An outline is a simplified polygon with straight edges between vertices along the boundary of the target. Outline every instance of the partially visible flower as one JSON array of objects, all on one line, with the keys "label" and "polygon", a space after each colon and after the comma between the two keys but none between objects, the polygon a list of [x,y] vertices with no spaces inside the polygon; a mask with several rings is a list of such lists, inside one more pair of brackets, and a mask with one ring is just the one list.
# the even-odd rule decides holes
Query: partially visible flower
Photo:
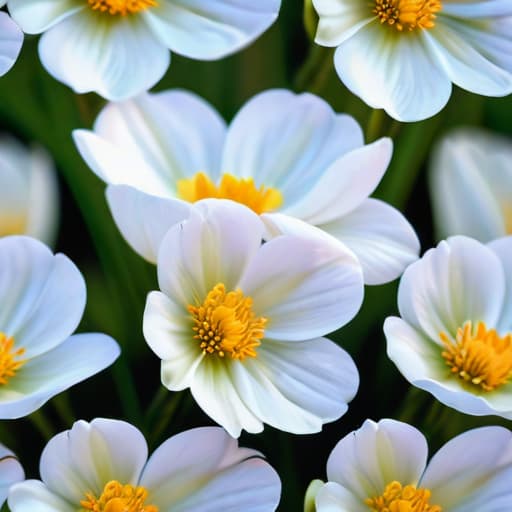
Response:
[{"label": "partially visible flower", "polygon": [[419,243],[413,229],[400,212],[382,201],[369,198],[387,169],[392,153],[392,142],[385,138],[365,146],[360,126],[349,116],[335,113],[325,101],[311,94],[297,95],[285,90],[269,90],[256,96],[242,108],[228,128],[215,110],[201,99],[187,92],[169,91],[153,95],[145,94],[129,102],[109,104],[100,114],[92,131],[78,130],[73,133],[80,153],[95,173],[109,184],[107,195],[114,218],[122,233],[136,251],[152,262],[156,260],[158,245],[167,228],[188,215],[186,205],[204,198],[227,198],[244,204],[259,214],[264,214],[272,234],[301,232],[305,236],[310,230],[301,220],[323,230],[344,243],[356,254],[362,265],[366,284],[380,284],[395,279],[418,255]]},{"label": "partially visible flower", "polygon": [[512,436],[510,431],[501,427],[486,427],[470,430],[450,440],[435,454],[427,465],[428,447],[425,437],[415,428],[405,423],[385,418],[377,423],[367,419],[361,428],[345,436],[334,448],[327,462],[328,483],[318,492],[316,499],[316,512],[510,512],[512,505],[512,489],[509,482],[512,477]]},{"label": "partially visible flower", "polygon": [[109,366],[118,357],[120,350],[116,342],[108,336],[96,333],[71,335],[80,322],[86,302],[86,290],[82,275],[73,263],[63,254],[54,255],[44,244],[32,238],[19,236],[8,236],[0,240],[0,419],[18,418],[30,414],[55,395]]},{"label": "partially visible flower", "polygon": [[473,128],[455,130],[442,139],[435,150],[430,169],[430,189],[435,225],[440,239],[457,234],[470,236],[484,242],[512,234],[512,141],[502,136],[489,133]]},{"label": "partially visible flower", "polygon": [[24,472],[22,467],[14,453],[1,444],[0,445],[0,509],[5,502],[10,487],[14,484],[24,480]]},{"label": "partially visible flower", "polygon": [[58,434],[49,441],[42,454],[40,464],[41,480],[27,480],[12,487],[7,501],[12,512],[108,512],[253,512],[274,512],[279,502],[281,487],[279,477],[269,464],[260,458],[261,454],[253,450],[238,447],[237,443],[218,427],[195,428],[173,436],[159,446],[149,459],[147,444],[141,432],[125,421],[97,418],[91,422],[77,421],[70,430]]},{"label": "partially visible flower", "polygon": [[54,242],[58,220],[58,208],[59,202],[57,181],[53,164],[49,155],[41,148],[36,147],[29,150],[14,139],[5,136],[0,138],[0,237],[13,234],[25,234],[37,238],[50,245]]},{"label": "partially visible flower", "polygon": [[[8,72],[14,64],[20,52],[23,41],[23,33],[14,21],[10,18],[8,14],[0,11],[0,76],[1,76]],[[7,0],[0,0],[0,9],[5,5]]]},{"label": "partially visible flower", "polygon": [[456,236],[440,243],[437,247],[426,252],[424,256],[405,270],[399,286],[398,303],[401,318],[393,317],[387,318],[384,325],[388,355],[410,383],[433,394],[439,401],[464,413],[476,415],[498,415],[512,420],[512,236],[501,238],[486,246],[471,238]]},{"label": "partially visible flower", "polygon": [[362,271],[354,255],[333,238],[282,235],[262,244],[264,225],[256,214],[246,207],[232,201],[211,199],[198,202],[188,220],[171,228],[162,242],[158,257],[158,276],[160,291],[151,292],[148,296],[143,322],[144,337],[151,348],[162,360],[161,379],[166,388],[175,391],[189,388],[200,407],[233,436],[239,436],[242,429],[253,433],[262,431],[264,423],[292,433],[310,433],[320,431],[324,423],[336,420],[346,412],[348,403],[355,395],[359,381],[357,370],[350,356],[333,342],[321,336],[336,330],[352,319],[359,309],[363,298]]},{"label": "partially visible flower", "polygon": [[512,3],[504,0],[312,0],[320,18],[315,42],[323,46],[337,47],[334,59],[336,71],[344,84],[371,107],[385,110],[392,117],[401,121],[417,121],[433,116],[445,106],[451,94],[452,83],[471,92],[487,96],[505,96],[512,93]]},{"label": "partially visible flower", "polygon": [[149,89],[162,78],[170,64],[170,50],[186,57],[203,60],[214,60],[236,52],[250,43],[265,31],[277,17],[282,0],[7,0],[9,11],[26,34],[43,34],[39,43],[39,54],[43,65],[50,74],[79,93],[94,91],[106,98],[113,100],[126,99]]}]

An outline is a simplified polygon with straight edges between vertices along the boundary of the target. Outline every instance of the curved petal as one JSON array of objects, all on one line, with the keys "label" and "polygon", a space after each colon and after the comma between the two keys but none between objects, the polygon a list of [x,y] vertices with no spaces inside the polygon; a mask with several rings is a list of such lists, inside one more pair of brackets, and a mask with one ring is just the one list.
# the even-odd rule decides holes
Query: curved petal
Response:
[{"label": "curved petal", "polygon": [[116,480],[125,484],[137,485],[148,454],[146,441],[138,429],[125,421],[97,418],[89,423],[82,420],[75,422],[70,430],[58,434],[49,441],[42,453],[40,465],[41,478],[51,492],[73,504],[75,511],[88,492],[100,497],[106,483],[112,480]]},{"label": "curved petal", "polygon": [[512,16],[512,5],[506,0],[445,0],[443,3],[443,14],[445,13],[452,16],[464,18],[471,18],[497,17]]},{"label": "curved petal", "polygon": [[14,64],[20,52],[23,40],[23,34],[19,27],[18,27],[6,13],[0,11],[0,76],[4,75]]},{"label": "curved petal", "polygon": [[157,40],[143,22],[130,17],[112,23],[108,17],[89,9],[65,19],[43,34],[39,44],[39,53],[43,65],[52,76],[69,86],[77,93],[96,92],[109,100],[122,100],[140,93],[152,87],[163,76],[169,65],[170,55],[167,49]]},{"label": "curved petal", "polygon": [[156,264],[158,251],[163,238],[171,227],[186,219],[190,214],[190,205],[179,200],[162,198],[150,195],[128,186],[120,185],[109,185],[106,192],[107,199],[112,215],[117,226],[126,241],[137,253],[151,263]]},{"label": "curved petal", "polygon": [[268,321],[265,331],[265,337],[281,340],[304,340],[324,335],[341,327],[353,318],[361,306],[364,292],[363,287],[362,270],[354,255],[333,238],[327,236],[320,231],[318,235],[297,236],[287,235],[279,236],[264,244],[251,261],[239,284],[242,291],[253,299],[253,309],[256,315],[266,317]]},{"label": "curved petal", "polygon": [[512,433],[503,427],[484,427],[465,432],[446,443],[435,455],[430,462],[421,480],[421,486],[430,489],[432,493],[431,502],[440,505],[443,509],[451,512],[480,511],[497,511],[506,510],[512,499],[512,491],[509,484],[512,477]]},{"label": "curved petal", "polygon": [[30,237],[14,236],[4,238],[0,240],[0,314],[0,332],[13,337],[17,346],[25,349],[24,357],[31,358],[50,350],[67,338],[78,326],[85,306],[86,298],[85,282],[79,270],[67,257],[61,254],[53,255],[45,245]]},{"label": "curved petal", "polygon": [[335,482],[328,482],[321,487],[315,499],[316,512],[367,512],[368,508],[367,505],[342,486]]},{"label": "curved petal", "polygon": [[350,151],[332,163],[320,179],[307,191],[303,191],[302,199],[289,207],[284,209],[283,213],[297,217],[310,223],[316,225],[334,221],[358,207],[375,189],[386,171],[392,155],[392,141],[386,137],[375,142]]},{"label": "curved petal", "polygon": [[13,512],[33,512],[36,510],[39,512],[76,512],[76,507],[49,490],[40,480],[27,480],[26,481],[16,484],[10,489],[8,500],[9,509]]},{"label": "curved petal", "polygon": [[361,428],[345,436],[335,447],[329,457],[327,464],[327,474],[329,481],[337,482],[363,503],[365,499],[381,495],[388,484],[393,481],[399,481],[402,485],[417,484],[426,464],[428,449],[424,436],[415,428],[405,423],[385,418],[377,423],[367,419]]},{"label": "curved petal", "polygon": [[0,444],[0,507],[3,505],[7,497],[10,487],[15,483],[23,481],[25,477],[24,470],[13,452],[5,447],[6,446]]},{"label": "curved petal", "polygon": [[507,236],[489,243],[488,246],[499,258],[503,267],[505,275],[506,283],[505,297],[500,320],[498,323],[497,328],[500,333],[512,332],[512,236]]},{"label": "curved petal", "polygon": [[365,284],[375,285],[386,283],[399,277],[406,267],[418,258],[420,247],[418,238],[413,228],[401,213],[391,206],[379,200],[369,198],[354,210],[337,220],[317,226],[338,239],[354,252],[362,266]]},{"label": "curved petal", "polygon": [[88,378],[109,366],[116,360],[120,353],[120,349],[117,343],[111,338],[103,334],[90,334],[73,335],[55,348],[26,362],[9,382],[0,389],[0,417],[4,419],[20,418],[34,411],[55,395]]},{"label": "curved petal", "polygon": [[277,188],[283,194],[285,206],[298,200],[324,173],[328,166],[346,152],[363,145],[363,138],[361,129],[355,120],[349,116],[336,114],[328,104],[321,98],[308,93],[297,95],[287,90],[275,89],[258,94],[245,104],[235,117],[229,128],[222,164],[223,172],[246,177],[252,177],[257,185]]},{"label": "curved petal", "polygon": [[156,8],[147,10],[144,14],[146,21],[164,45],[177,53],[194,59],[207,60],[218,59],[235,52],[248,45],[270,26],[277,17],[281,2],[280,0],[210,0],[206,2],[202,0],[162,0]]},{"label": "curved petal", "polygon": [[335,64],[336,70],[342,81],[351,91],[373,108],[383,108],[394,119],[407,122],[422,120],[437,114],[446,104],[451,94],[451,83],[447,76],[438,66],[426,41],[424,31],[407,34],[407,37],[397,37],[390,27],[386,27],[375,21],[365,26],[339,46],[335,55]]}]

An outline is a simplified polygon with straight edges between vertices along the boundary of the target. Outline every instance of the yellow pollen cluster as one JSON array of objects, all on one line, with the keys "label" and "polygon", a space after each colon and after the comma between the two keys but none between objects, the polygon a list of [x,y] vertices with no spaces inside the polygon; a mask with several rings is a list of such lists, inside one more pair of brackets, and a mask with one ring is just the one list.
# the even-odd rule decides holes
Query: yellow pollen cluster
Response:
[{"label": "yellow pollen cluster", "polygon": [[131,485],[123,485],[114,480],[106,484],[100,497],[96,498],[92,493],[86,493],[86,499],[79,502],[82,508],[80,512],[85,512],[89,511],[96,512],[158,512],[159,508],[154,505],[144,505],[148,492],[144,487],[135,487]]},{"label": "yellow pollen cluster", "polygon": [[19,369],[26,361],[19,358],[24,354],[25,350],[24,348],[15,349],[14,344],[14,338],[6,336],[5,334],[0,332],[0,385],[5,385],[11,377],[13,377]]},{"label": "yellow pollen cluster", "polygon": [[157,6],[158,4],[157,0],[86,0],[92,9],[112,15],[120,15],[125,16],[128,14],[136,13],[149,8]]},{"label": "yellow pollen cluster", "polygon": [[512,375],[512,332],[500,337],[495,329],[487,329],[485,323],[479,321],[474,334],[471,322],[467,322],[457,330],[456,338],[454,343],[444,332],[439,335],[446,349],[441,354],[452,372],[465,381],[481,388],[486,391],[491,391],[508,382]]},{"label": "yellow pollen cluster", "polygon": [[256,348],[261,344],[267,319],[262,317],[256,317],[252,309],[252,298],[244,296],[240,290],[232,291],[227,293],[223,283],[218,283],[208,294],[202,305],[198,306],[189,305],[188,310],[193,318],[194,324],[193,330],[195,334],[194,338],[200,341],[200,347],[204,354],[216,354],[221,358],[229,354],[232,359],[243,360],[247,357],[257,357]]},{"label": "yellow pollen cluster", "polygon": [[253,210],[257,214],[268,212],[277,209],[282,203],[282,195],[278,190],[268,187],[261,186],[257,189],[252,178],[238,178],[228,174],[224,174],[221,179],[220,184],[216,185],[206,174],[200,172],[189,179],[178,180],[177,187],[178,196],[182,199],[191,202],[195,202],[199,200],[208,198],[229,199],[245,205]]},{"label": "yellow pollen cluster", "polygon": [[381,24],[387,24],[395,27],[398,31],[420,29],[432,29],[435,25],[436,13],[442,10],[442,4],[441,0],[375,0],[375,5],[373,12],[379,19]]},{"label": "yellow pollen cluster", "polygon": [[427,489],[418,489],[412,485],[408,485],[404,487],[396,480],[387,485],[382,495],[378,497],[365,499],[365,503],[373,512],[442,512],[442,508],[437,505],[429,505],[431,491]]}]

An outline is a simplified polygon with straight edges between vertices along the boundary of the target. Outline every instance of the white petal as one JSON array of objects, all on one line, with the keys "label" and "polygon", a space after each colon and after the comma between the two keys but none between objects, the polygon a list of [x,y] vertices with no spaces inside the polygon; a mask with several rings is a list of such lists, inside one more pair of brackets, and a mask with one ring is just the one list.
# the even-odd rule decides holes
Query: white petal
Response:
[{"label": "white petal", "polygon": [[124,238],[136,252],[150,262],[156,264],[159,247],[166,233],[171,227],[187,218],[190,212],[190,205],[179,200],[161,198],[147,194],[129,186],[119,185],[109,185],[106,192],[108,203],[115,222]]},{"label": "white petal", "polygon": [[276,188],[283,194],[285,206],[300,199],[309,188],[322,176],[329,165],[345,153],[363,144],[362,130],[354,119],[346,115],[335,114],[329,105],[323,99],[308,93],[297,95],[283,89],[275,89],[258,94],[247,103],[238,113],[230,126],[226,143],[222,168],[223,172],[246,177],[252,177],[258,186],[263,185]]},{"label": "white petal", "polygon": [[48,490],[46,486],[39,480],[26,480],[26,481],[16,484],[10,489],[8,500],[9,509],[13,512],[76,512],[77,508],[54,493]]},{"label": "white petal", "polygon": [[383,108],[394,119],[407,122],[425,119],[434,115],[444,107],[451,95],[451,84],[444,72],[440,70],[425,40],[425,31],[407,34],[406,37],[396,37],[392,27],[383,26],[375,21],[363,27],[355,34],[340,45],[335,53],[335,67],[343,83],[355,94],[373,108]]},{"label": "white petal", "polygon": [[495,512],[507,510],[512,500],[512,491],[510,487],[510,480],[512,476],[512,433],[503,427],[485,427],[468,431],[456,437],[444,445],[431,460],[421,481],[421,487],[426,487],[432,491],[431,503],[439,505],[445,510],[456,512],[476,511]]},{"label": "white petal", "polygon": [[303,191],[302,199],[284,210],[283,213],[300,218],[312,224],[317,225],[333,221],[358,207],[375,189],[386,171],[392,155],[392,141],[387,138],[383,138],[371,144],[350,151],[332,163],[325,172],[309,190]]},{"label": "white petal", "polygon": [[55,348],[26,362],[10,381],[0,389],[0,417],[5,419],[18,418],[31,413],[55,395],[88,378],[109,366],[116,360],[120,353],[120,349],[117,343],[111,338],[102,334],[82,334],[72,336]]},{"label": "white petal", "polygon": [[252,260],[239,284],[242,291],[253,298],[253,308],[256,315],[265,317],[269,320],[264,332],[267,337],[279,340],[304,340],[324,335],[339,328],[351,320],[360,308],[363,297],[363,287],[362,270],[354,255],[333,238],[329,238],[322,234],[315,237],[310,235],[302,237],[287,235],[277,237],[264,244]]},{"label": "white petal", "polygon": [[13,17],[25,33],[34,34],[43,32],[60,21],[73,14],[86,8],[86,3],[80,0],[60,0],[56,1],[48,0],[8,0],[8,5],[9,11]]},{"label": "white petal", "polygon": [[23,40],[23,33],[5,12],[0,12],[0,76],[4,75],[14,64],[20,52]]},{"label": "white petal", "polygon": [[0,311],[0,332],[14,337],[16,345],[26,349],[24,356],[30,358],[47,351],[59,344],[73,332],[79,323],[85,306],[86,296],[85,283],[79,270],[67,257],[61,254],[53,255],[47,247],[35,239],[15,236],[4,238],[0,240]]},{"label": "white petal", "polygon": [[500,320],[497,326],[498,331],[502,333],[512,332],[512,236],[508,236],[492,242],[487,245],[499,258],[502,264],[504,270],[506,282],[505,298]]},{"label": "white petal", "polygon": [[475,18],[508,16],[512,16],[512,6],[508,0],[446,0],[443,3],[443,14],[445,13],[453,16],[467,18]]},{"label": "white petal", "polygon": [[385,418],[377,423],[367,419],[360,429],[353,432],[344,437],[335,447],[329,457],[327,464],[327,475],[329,480],[339,483],[363,502],[367,498],[380,496],[389,483],[396,480],[404,485],[411,484],[416,485],[425,467],[428,449],[424,436],[415,428],[405,423]]},{"label": "white petal", "polygon": [[168,51],[153,35],[140,18],[127,17],[114,23],[106,16],[88,9],[62,21],[43,34],[39,44],[39,53],[43,65],[52,76],[69,86],[78,93],[95,92],[110,100],[122,100],[143,92],[153,86],[163,76],[169,65],[170,55]]},{"label": "white petal", "polygon": [[159,4],[158,8],[147,10],[144,14],[146,20],[163,44],[177,53],[189,57],[202,60],[210,60],[220,58],[235,52],[248,45],[271,25],[277,17],[281,0],[162,0]]},{"label": "white petal", "polygon": [[368,507],[360,499],[342,486],[335,482],[327,482],[319,491],[315,500],[316,512],[368,512]]},{"label": "white petal", "polygon": [[143,467],[146,461],[148,452],[145,439],[138,429],[123,421],[98,418],[89,423],[81,420],[74,423],[70,430],[58,434],[49,441],[41,455],[40,470],[42,479],[50,491],[72,503],[76,511],[80,506],[80,500],[85,499],[85,493],[89,492],[97,496],[101,494],[106,483],[114,479],[124,484],[137,485]]},{"label": "white petal", "polygon": [[10,487],[14,484],[23,481],[25,477],[23,469],[18,460],[11,450],[0,444],[0,508],[6,500]]},{"label": "white petal", "polygon": [[384,202],[372,198],[364,200],[355,210],[332,222],[318,226],[345,244],[354,252],[362,266],[365,283],[373,285],[386,283],[399,277],[408,265],[417,259],[420,248],[419,241],[411,225],[400,212]]}]

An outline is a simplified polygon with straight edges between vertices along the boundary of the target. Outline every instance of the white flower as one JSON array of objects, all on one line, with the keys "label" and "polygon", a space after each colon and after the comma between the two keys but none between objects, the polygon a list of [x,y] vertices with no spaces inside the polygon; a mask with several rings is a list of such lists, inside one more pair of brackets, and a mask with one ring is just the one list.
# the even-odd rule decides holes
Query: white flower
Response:
[{"label": "white flower", "polygon": [[[286,232],[306,234],[312,229],[300,220],[321,228],[347,245],[360,259],[367,284],[379,284],[397,278],[407,265],[418,257],[419,243],[413,230],[402,214],[382,201],[367,198],[377,186],[387,168],[393,150],[389,138],[365,146],[360,126],[349,116],[335,113],[325,101],[311,94],[296,95],[286,90],[270,90],[256,96],[243,107],[228,128],[215,110],[201,99],[187,92],[169,91],[154,95],[145,94],[132,101],[108,105],[96,120],[94,131],[76,130],[74,137],[81,154],[96,174],[109,184],[130,186],[109,186],[107,194],[114,218],[124,236],[138,253],[154,263],[160,238],[173,223],[187,217],[186,203],[175,198],[192,202],[207,197],[228,198],[242,203],[263,214],[271,234]],[[159,196],[158,202],[147,195]]]},{"label": "white flower", "polygon": [[24,472],[22,467],[15,455],[8,449],[4,445],[0,444],[0,509],[5,502],[10,487],[15,483],[20,482],[24,480]]},{"label": "white flower", "polygon": [[49,441],[42,454],[40,464],[41,480],[28,480],[12,487],[7,501],[12,512],[75,512],[80,511],[185,512],[274,512],[279,501],[281,485],[277,474],[254,450],[239,448],[236,442],[218,427],[195,428],[171,437],[156,449],[148,461],[148,447],[140,431],[125,421],[97,418],[90,423],[80,420],[69,430],[58,434]]},{"label": "white flower", "polygon": [[495,414],[512,420],[512,293],[512,237],[505,237],[492,242],[486,246],[475,240],[458,235],[442,242],[405,271],[399,286],[398,303],[401,318],[393,317],[386,319],[384,326],[389,356],[410,383],[433,394],[439,401],[464,413],[475,415]]},{"label": "white flower", "polygon": [[512,2],[500,0],[312,0],[320,18],[316,39],[317,44],[337,48],[334,59],[336,71],[344,84],[371,107],[385,109],[390,116],[401,121],[417,121],[434,115],[446,105],[451,93],[452,83],[471,92],[487,96],[504,96],[512,93]]},{"label": "white flower", "polygon": [[322,336],[344,325],[357,313],[363,298],[362,272],[356,258],[341,244],[332,238],[304,238],[288,235],[279,236],[262,245],[263,224],[255,213],[240,204],[225,200],[204,200],[197,204],[188,220],[171,228],[162,242],[158,258],[158,279],[161,292],[151,292],[148,297],[143,322],[144,336],[150,347],[162,360],[161,382],[170,390],[177,391],[190,387],[193,396],[203,410],[235,437],[244,429],[249,432],[261,432],[264,422],[282,430],[294,433],[318,432],[324,423],[336,420],[345,412],[358,387],[357,369],[349,355],[335,344]]},{"label": "white flower", "polygon": [[[7,13],[0,11],[0,76],[1,76],[8,72],[14,64],[20,52],[23,41],[23,33],[13,20],[9,16]],[[0,9],[5,5],[7,0],[0,0]]]},{"label": "white flower", "polygon": [[0,419],[18,418],[33,412],[53,396],[109,366],[119,356],[119,347],[114,340],[104,334],[87,334],[71,335],[79,323],[85,306],[86,298],[85,284],[81,273],[67,257],[61,254],[53,255],[47,247],[35,239],[18,236],[0,238]]},{"label": "white flower", "polygon": [[316,512],[509,512],[512,508],[512,490],[510,484],[512,473],[512,436],[510,431],[501,427],[484,427],[468,431],[450,440],[435,454],[427,465],[428,447],[424,436],[412,426],[395,420],[385,419],[376,423],[367,419],[360,429],[345,436],[334,448],[327,462],[327,482],[316,496]]},{"label": "white flower", "polygon": [[15,140],[5,136],[0,138],[0,236],[12,234],[25,234],[37,238],[46,243],[51,245],[55,238],[57,225],[59,201],[56,174],[50,156],[41,148],[28,149]]},{"label": "white flower", "polygon": [[465,128],[454,131],[442,139],[435,150],[430,169],[430,179],[434,218],[438,234],[440,239],[459,234],[470,236],[484,242],[492,240],[512,233],[512,142],[504,137],[478,130]]},{"label": "white flower", "polygon": [[150,88],[162,78],[170,63],[170,50],[193,59],[211,60],[220,58],[237,51],[250,43],[270,26],[277,17],[281,0],[7,0],[9,10],[24,32],[31,34],[43,33],[39,45],[39,55],[44,66],[50,74],[79,93],[94,91],[108,99],[117,100],[129,98]]}]

